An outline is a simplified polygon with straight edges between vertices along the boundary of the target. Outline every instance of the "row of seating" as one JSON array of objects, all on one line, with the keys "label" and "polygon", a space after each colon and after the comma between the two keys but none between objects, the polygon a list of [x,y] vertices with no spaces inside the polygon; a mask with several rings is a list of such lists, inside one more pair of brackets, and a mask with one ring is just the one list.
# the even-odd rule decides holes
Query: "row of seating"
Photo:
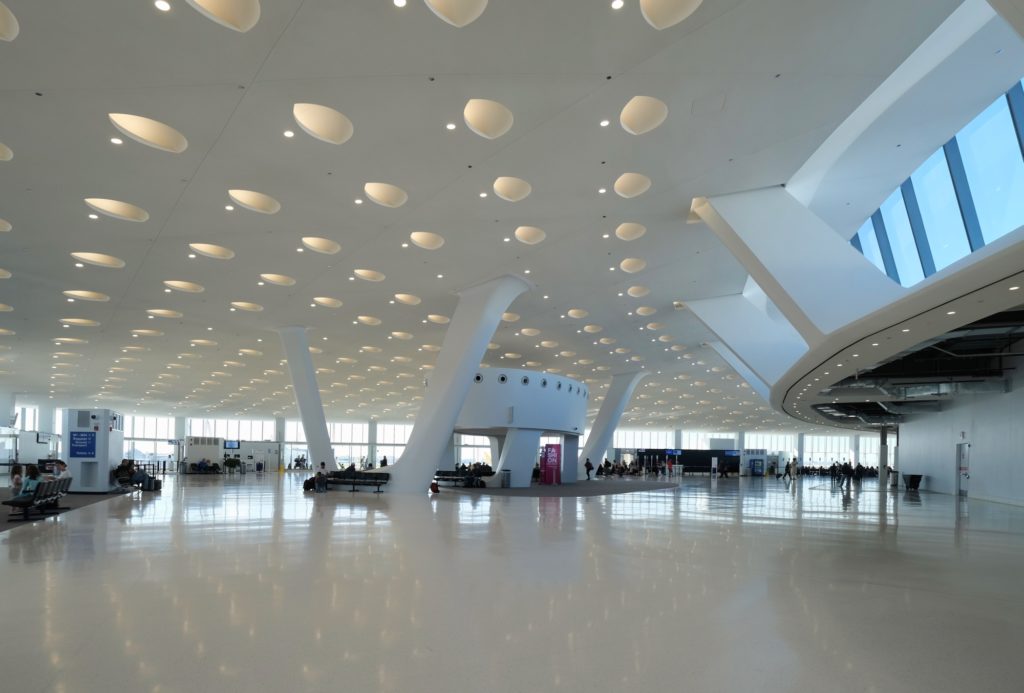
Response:
[{"label": "row of seating", "polygon": [[330,484],[351,485],[350,492],[357,492],[357,486],[375,486],[375,493],[381,493],[381,486],[387,484],[390,478],[390,474],[385,472],[368,472],[353,470],[346,470],[342,471],[333,471],[328,474],[327,483]]},{"label": "row of seating", "polygon": [[43,481],[38,484],[32,494],[23,494],[7,500],[2,501],[3,504],[21,511],[21,516],[13,512],[9,517],[9,521],[28,521],[32,519],[30,512],[37,511],[42,516],[68,510],[69,508],[59,506],[59,502],[69,491],[72,481],[70,477],[48,481]]}]

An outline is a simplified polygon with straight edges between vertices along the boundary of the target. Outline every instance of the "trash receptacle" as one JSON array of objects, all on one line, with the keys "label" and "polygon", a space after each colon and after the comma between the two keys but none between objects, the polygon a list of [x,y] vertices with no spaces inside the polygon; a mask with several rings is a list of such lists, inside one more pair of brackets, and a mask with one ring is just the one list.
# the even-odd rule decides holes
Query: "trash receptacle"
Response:
[{"label": "trash receptacle", "polygon": [[505,470],[500,471],[500,488],[509,488],[511,485],[511,470]]}]

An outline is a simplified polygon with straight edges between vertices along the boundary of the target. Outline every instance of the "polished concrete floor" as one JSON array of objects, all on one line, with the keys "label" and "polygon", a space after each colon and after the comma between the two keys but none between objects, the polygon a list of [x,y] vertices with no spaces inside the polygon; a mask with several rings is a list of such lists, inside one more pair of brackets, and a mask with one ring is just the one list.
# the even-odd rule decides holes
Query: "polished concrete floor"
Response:
[{"label": "polished concrete floor", "polygon": [[874,486],[845,493],[811,477],[789,486],[778,481],[685,479],[678,489],[589,498],[476,497],[448,492],[437,497],[360,493],[301,494],[301,475],[166,479],[163,494],[114,498],[0,535],[1,676],[6,691],[147,691],[152,693],[223,691],[712,691],[1022,691],[1020,645],[1024,640],[1024,508],[976,502],[960,503],[946,495],[879,494]]}]

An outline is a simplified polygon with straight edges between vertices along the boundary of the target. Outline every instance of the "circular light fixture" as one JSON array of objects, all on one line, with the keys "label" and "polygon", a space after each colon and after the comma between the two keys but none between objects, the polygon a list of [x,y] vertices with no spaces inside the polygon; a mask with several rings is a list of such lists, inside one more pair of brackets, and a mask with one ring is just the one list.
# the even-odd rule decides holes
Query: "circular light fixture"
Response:
[{"label": "circular light fixture", "polygon": [[364,192],[370,200],[381,206],[392,208],[396,208],[400,207],[406,203],[408,199],[408,194],[402,189],[392,184],[376,182],[369,182],[364,185]]},{"label": "circular light fixture", "polygon": [[100,267],[118,269],[125,267],[125,261],[117,257],[100,253],[86,252],[72,252],[71,256],[80,262]]},{"label": "circular light fixture", "polygon": [[334,309],[340,308],[343,304],[341,300],[331,297],[321,296],[319,297],[314,297],[313,301],[318,305]]},{"label": "circular light fixture", "polygon": [[189,4],[207,18],[221,25],[244,34],[254,27],[260,18],[260,0],[186,0]]},{"label": "circular light fixture", "polygon": [[119,220],[135,222],[146,222],[149,218],[149,213],[140,207],[129,203],[111,199],[97,198],[84,198],[86,205],[95,211]]},{"label": "circular light fixture", "polygon": [[424,231],[415,231],[410,234],[410,239],[414,245],[427,250],[436,250],[442,247],[446,240],[440,235],[435,233]]},{"label": "circular light fixture", "polygon": [[311,136],[327,143],[338,145],[345,143],[352,137],[354,130],[353,125],[349,118],[340,112],[327,106],[310,103],[296,103],[293,107],[293,117],[302,129]]},{"label": "circular light fixture", "polygon": [[155,0],[154,5],[157,9],[163,12],[168,12],[171,8],[170,3],[166,0]]},{"label": "circular light fixture", "polygon": [[[159,150],[172,153],[181,153],[188,147],[188,141],[179,131],[159,121],[142,116],[120,113],[109,113],[108,118],[117,129],[135,141]],[[116,144],[122,144],[115,138],[110,141]]]},{"label": "circular light fixture", "polygon": [[456,27],[461,28],[466,26],[479,18],[487,7],[488,0],[425,0],[425,5],[439,18]]},{"label": "circular light fixture", "polygon": [[193,282],[180,280],[166,280],[162,283],[169,289],[181,292],[190,293],[202,293],[205,289],[202,285]]},{"label": "circular light fixture", "polygon": [[375,270],[365,269],[356,269],[352,272],[359,278],[367,281],[378,282],[382,281],[386,278],[384,274]]},{"label": "circular light fixture", "polygon": [[496,101],[484,99],[469,99],[464,108],[464,120],[468,128],[478,135],[487,139],[495,139],[507,133],[513,125],[514,117],[511,111],[504,105]]},{"label": "circular light fixture", "polygon": [[653,130],[662,124],[668,116],[668,106],[662,101],[654,97],[644,96],[634,96],[624,107],[620,114],[620,123],[624,130],[634,135],[641,135]]},{"label": "circular light fixture", "polygon": [[628,199],[636,197],[643,194],[650,188],[652,183],[650,178],[642,174],[629,172],[623,174],[615,181],[614,186],[615,192],[622,197]]},{"label": "circular light fixture", "polygon": [[620,262],[620,268],[627,273],[636,273],[641,271],[646,268],[647,262],[640,258],[626,258]]},{"label": "circular light fixture", "polygon": [[421,299],[417,296],[412,294],[402,293],[398,293],[394,295],[394,296],[397,301],[406,305],[411,305],[413,306],[421,304]]},{"label": "circular light fixture", "polygon": [[230,189],[228,193],[231,200],[242,207],[251,211],[263,214],[275,214],[280,211],[281,205],[277,200],[270,196],[256,191],[237,189]]},{"label": "circular light fixture", "polygon": [[202,243],[192,243],[188,245],[194,252],[209,258],[221,260],[229,260],[235,257],[234,251],[228,248],[218,245]]}]

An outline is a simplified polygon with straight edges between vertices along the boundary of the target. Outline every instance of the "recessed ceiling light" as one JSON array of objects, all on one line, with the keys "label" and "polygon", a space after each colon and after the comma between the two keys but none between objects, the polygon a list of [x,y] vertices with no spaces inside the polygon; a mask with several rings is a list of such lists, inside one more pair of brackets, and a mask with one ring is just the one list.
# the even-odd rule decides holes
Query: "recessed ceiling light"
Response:
[{"label": "recessed ceiling light", "polygon": [[902,328],[902,332],[906,333],[910,331],[908,328],[904,328],[903,330]]},{"label": "recessed ceiling light", "polygon": [[354,200],[354,204],[359,205],[363,204],[363,200],[361,198],[357,198]]},{"label": "recessed ceiling light", "polygon": [[196,257],[197,256],[193,253],[189,253],[188,256],[189,259],[195,259]]},{"label": "recessed ceiling light", "polygon": [[607,192],[606,188],[602,188],[604,187],[598,189],[599,194],[604,194]]},{"label": "recessed ceiling light", "polygon": [[480,192],[479,195],[480,198],[485,198],[488,196],[486,192]]},{"label": "recessed ceiling light", "polygon": [[109,139],[112,144],[119,145],[123,144],[123,140],[117,137],[113,137]]},{"label": "recessed ceiling light", "polygon": [[98,215],[93,213],[88,214],[88,218],[92,220],[96,220],[98,219]]},{"label": "recessed ceiling light", "polygon": [[285,130],[283,133],[284,137],[289,138],[293,138],[295,133],[291,130]]},{"label": "recessed ceiling light", "polygon": [[168,12],[171,8],[170,3],[166,0],[155,0],[154,5],[157,9],[163,12]]},{"label": "recessed ceiling light", "polygon": [[503,242],[510,242],[511,239],[509,237],[505,237],[503,240]]},{"label": "recessed ceiling light", "polygon": [[606,119],[603,120],[598,124],[602,127],[608,127],[610,123],[610,121]]},{"label": "recessed ceiling light", "polygon": [[407,0],[393,0],[393,4],[398,8],[403,8],[407,5]]},{"label": "recessed ceiling light", "polygon": [[946,315],[955,315],[956,313],[956,311],[947,311]]},{"label": "recessed ceiling light", "polygon": [[227,211],[234,211],[235,207],[233,205],[227,204],[229,205],[225,205],[224,209]]},{"label": "recessed ceiling light", "polygon": [[456,125],[454,122],[449,122],[445,126],[447,130],[451,131],[456,129]]},{"label": "recessed ceiling light", "polygon": [[443,279],[444,277],[444,275],[442,274],[438,274],[437,277],[439,279]]},{"label": "recessed ceiling light", "polygon": [[1018,286],[1013,286],[1009,287],[1010,292],[1011,291],[1015,291],[1019,290],[1020,287]]}]

